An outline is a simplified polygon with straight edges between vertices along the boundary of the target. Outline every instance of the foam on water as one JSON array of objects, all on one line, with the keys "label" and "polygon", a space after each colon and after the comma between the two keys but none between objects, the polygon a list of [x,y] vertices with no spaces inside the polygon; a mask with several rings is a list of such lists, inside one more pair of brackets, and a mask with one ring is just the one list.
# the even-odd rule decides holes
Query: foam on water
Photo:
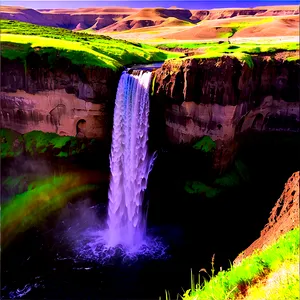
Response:
[{"label": "foam on water", "polygon": [[73,245],[73,249],[76,254],[76,258],[79,262],[81,260],[100,263],[104,265],[107,264],[131,264],[138,260],[164,260],[168,258],[167,250],[168,248],[163,242],[161,238],[148,236],[144,239],[143,243],[136,247],[127,247],[121,244],[112,247],[106,244],[107,236],[109,234],[108,230],[101,230],[98,228],[90,228],[82,232]]}]

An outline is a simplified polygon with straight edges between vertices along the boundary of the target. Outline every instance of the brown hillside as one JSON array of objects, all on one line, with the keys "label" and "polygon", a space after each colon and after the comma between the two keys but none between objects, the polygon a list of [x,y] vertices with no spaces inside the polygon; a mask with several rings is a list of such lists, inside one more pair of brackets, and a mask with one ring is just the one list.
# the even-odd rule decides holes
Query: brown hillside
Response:
[{"label": "brown hillside", "polygon": [[114,24],[103,29],[102,32],[106,32],[119,31],[134,29],[146,27],[159,25],[166,21],[170,18],[173,18],[173,22],[174,24],[169,26],[174,26],[177,21],[175,20],[182,21],[190,21],[189,19],[192,15],[189,10],[181,9],[176,9],[154,8],[145,8],[138,11],[138,12],[127,17]]},{"label": "brown hillside", "polygon": [[[274,19],[265,23],[257,25],[257,21],[261,22],[265,19],[261,17],[237,17],[226,19],[206,20],[199,23],[199,25],[175,33],[164,35],[163,38],[170,39],[190,40],[201,39],[207,39],[222,38],[227,33],[231,32],[233,27],[238,28],[238,30],[233,36],[234,38],[241,37],[261,37],[284,36],[299,36],[299,14],[294,16],[290,16],[274,17]],[[239,29],[239,23],[247,27]]]},{"label": "brown hillside", "polygon": [[286,184],[283,192],[272,210],[269,218],[268,223],[261,232],[260,237],[253,243],[235,259],[234,263],[237,264],[246,257],[251,255],[256,249],[261,249],[268,245],[273,243],[283,234],[300,225],[299,224],[299,181],[300,180],[299,171],[293,174],[288,180]]},{"label": "brown hillside", "polygon": [[235,38],[240,37],[259,37],[282,36],[292,36],[299,35],[299,15],[295,16],[281,17],[269,23],[253,26],[238,31],[234,36]]},{"label": "brown hillside", "polygon": [[191,10],[192,14],[191,20],[195,21],[210,20],[233,18],[239,16],[273,16],[294,15],[299,14],[299,7],[294,5],[288,6],[273,6],[257,7],[249,9],[241,8],[220,9],[204,10]]},{"label": "brown hillside", "polygon": [[33,24],[51,26],[57,26],[55,20],[47,20],[42,13],[39,12],[33,9],[29,9],[24,7],[0,6],[0,19],[14,20],[19,21],[32,23]]},{"label": "brown hillside", "polygon": [[[55,26],[75,30],[91,29],[96,33],[129,31],[145,28],[152,27],[156,27],[151,37],[155,39],[155,35],[169,39],[180,39],[184,40],[195,39],[202,39],[221,38],[229,35],[230,29],[224,28],[224,24],[237,19],[240,21],[251,22],[259,17],[277,16],[291,19],[288,24],[285,21],[277,20],[270,24],[257,25],[239,30],[235,35],[237,37],[246,37],[287,36],[299,35],[296,23],[299,19],[292,19],[299,15],[299,6],[273,6],[259,7],[248,9],[240,8],[202,10],[190,10],[173,7],[169,8],[149,8],[137,9],[125,7],[102,7],[71,9],[45,9],[37,10],[14,6],[0,6],[0,18],[5,19],[22,21],[40,25]],[[192,28],[187,28],[190,23],[199,25]]]},{"label": "brown hillside", "polygon": [[0,15],[1,19],[7,19],[27,22],[39,25],[53,26],[65,28],[73,30],[83,30],[91,27],[97,30],[110,25],[118,21],[127,17],[138,10],[125,7],[95,8],[69,9],[64,9],[42,10],[39,11],[22,7],[6,6],[1,6],[0,11]]},{"label": "brown hillside", "polygon": [[138,11],[138,9],[126,7],[105,7],[101,8],[97,7],[93,7],[91,8],[68,9],[42,9],[37,11],[44,13],[45,14],[49,13],[54,14],[72,14],[70,15],[77,14],[119,14],[123,15],[124,14],[128,15],[134,13]]}]

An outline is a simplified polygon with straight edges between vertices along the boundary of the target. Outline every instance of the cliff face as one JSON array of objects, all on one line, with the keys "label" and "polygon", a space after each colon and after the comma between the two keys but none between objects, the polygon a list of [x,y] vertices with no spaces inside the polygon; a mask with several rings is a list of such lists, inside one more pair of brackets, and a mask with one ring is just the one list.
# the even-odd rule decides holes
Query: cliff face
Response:
[{"label": "cliff face", "polygon": [[73,66],[68,60],[60,59],[54,66],[49,65],[47,58],[41,58],[37,55],[28,56],[26,63],[16,60],[1,59],[1,90],[0,97],[1,101],[0,126],[12,129],[21,133],[25,133],[32,130],[40,130],[48,132],[55,132],[61,135],[75,135],[105,139],[110,139],[110,135],[113,113],[113,107],[116,90],[120,74],[108,69]]},{"label": "cliff face", "polygon": [[286,62],[261,58],[253,58],[254,67],[250,68],[246,63],[242,63],[238,60],[227,57],[216,59],[189,59],[175,62],[169,61],[156,71],[155,88],[154,93],[156,101],[164,103],[166,138],[174,144],[187,143],[193,143],[204,135],[210,136],[217,143],[217,150],[215,154],[215,166],[221,168],[226,167],[233,158],[237,144],[238,136],[249,130],[262,131],[300,131],[300,119],[299,68],[299,62]]},{"label": "cliff face", "polygon": [[[150,140],[153,135],[173,144],[192,144],[207,134],[216,142],[216,150],[214,154],[214,164],[217,169],[225,169],[233,159],[238,145],[239,136],[250,130],[258,132],[263,131],[300,131],[299,62],[290,62],[260,57],[253,58],[253,67],[229,57],[214,59],[187,59],[179,61],[168,61],[159,69],[154,72],[155,77],[154,94],[151,100],[151,113]],[[120,74],[109,69],[75,66],[65,59],[59,59],[54,65],[50,65],[47,57],[31,54],[25,63],[19,60],[9,60],[2,58],[1,65],[1,98],[0,126],[13,129],[21,133],[36,130],[55,132],[61,135],[84,136],[110,140],[112,124],[114,101]],[[163,111],[163,117],[156,109]]]}]

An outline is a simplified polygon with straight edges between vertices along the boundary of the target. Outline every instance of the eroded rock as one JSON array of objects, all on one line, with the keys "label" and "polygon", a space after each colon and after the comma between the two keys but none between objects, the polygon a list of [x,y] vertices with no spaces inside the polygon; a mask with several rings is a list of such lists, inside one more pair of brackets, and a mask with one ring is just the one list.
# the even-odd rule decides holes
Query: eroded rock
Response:
[{"label": "eroded rock", "polygon": [[191,144],[203,136],[208,135],[218,144],[215,154],[215,167],[219,169],[225,169],[233,160],[238,145],[236,141],[238,136],[249,130],[262,131],[287,131],[300,132],[300,87],[298,83],[299,71],[299,61],[293,62],[278,60],[266,60],[262,57],[253,57],[253,68],[246,63],[242,63],[237,59],[228,56],[214,59],[189,59],[173,61],[169,60],[159,69],[155,73],[155,86],[154,93],[155,101],[164,104],[166,139],[174,144],[186,143]]},{"label": "eroded rock", "polygon": [[273,208],[271,212],[267,223],[264,228],[261,232],[260,237],[255,241],[244,251],[234,260],[234,264],[239,264],[244,258],[249,256],[256,250],[262,249],[267,246],[273,243],[282,235],[295,228],[299,226],[299,171],[297,171],[289,178],[286,184],[283,192]]}]

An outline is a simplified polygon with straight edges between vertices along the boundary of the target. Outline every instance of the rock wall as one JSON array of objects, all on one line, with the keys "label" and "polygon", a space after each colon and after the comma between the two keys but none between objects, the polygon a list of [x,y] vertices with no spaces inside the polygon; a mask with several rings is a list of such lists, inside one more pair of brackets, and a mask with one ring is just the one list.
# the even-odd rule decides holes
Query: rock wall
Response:
[{"label": "rock wall", "polygon": [[14,93],[0,93],[1,102],[0,121],[1,128],[9,128],[23,134],[30,131],[36,130],[40,130],[44,132],[54,132],[60,135],[79,136],[85,136],[89,138],[94,138],[107,139],[110,133],[110,129],[106,121],[112,118],[105,109],[105,104],[96,104],[78,99],[75,95],[69,94],[62,90],[45,91],[34,94],[30,94],[20,90]]},{"label": "rock wall", "polygon": [[50,64],[47,55],[41,55],[34,53],[30,53],[25,62],[18,59],[12,60],[1,57],[1,92],[15,92],[18,90],[23,90],[31,94],[34,94],[40,91],[65,89],[67,93],[76,95],[80,99],[96,103],[110,102],[115,97],[116,89],[120,75],[120,73],[112,70],[98,67],[93,67],[74,65],[69,60],[62,57],[56,59],[54,63]]},{"label": "rock wall", "polygon": [[[260,131],[300,131],[300,112],[299,61],[289,62],[267,57],[253,57],[253,66],[249,67],[247,63],[242,63],[237,59],[229,57],[202,59],[190,58],[183,60],[170,60],[154,72],[155,82],[151,104],[151,136],[159,136],[168,142],[175,144],[192,144],[203,136],[208,135],[216,142],[217,148],[214,157],[215,167],[222,170],[230,164],[238,147],[238,137],[249,130]],[[1,101],[0,126],[13,129],[21,133],[25,133],[34,129],[53,132],[63,135],[76,135],[110,140],[112,125],[114,101],[120,73],[107,69],[73,65],[68,59],[58,58],[51,66],[47,56],[31,53],[25,61],[1,59]],[[163,116],[155,109],[163,110]]]},{"label": "rock wall", "polygon": [[285,62],[264,57],[253,57],[253,67],[249,67],[246,63],[242,63],[238,60],[230,57],[225,57],[217,59],[187,59],[180,61],[168,61],[159,69],[155,73],[155,84],[154,95],[155,101],[164,103],[165,127],[166,139],[174,144],[193,143],[204,135],[210,136],[217,143],[217,150],[215,154],[215,165],[219,168],[225,168],[234,157],[234,153],[237,147],[237,139],[239,135],[249,130],[262,131],[293,131],[300,132],[300,107],[299,62]]},{"label": "rock wall", "polygon": [[1,101],[0,122],[0,127],[9,128],[24,133],[34,130],[41,130],[47,132],[55,132],[60,135],[85,136],[89,138],[96,138],[110,140],[115,95],[120,74],[109,69],[76,66],[66,59],[58,59],[54,65],[49,65],[48,58],[34,54],[27,57],[25,63],[20,60],[1,59],[1,90],[0,97]]}]

